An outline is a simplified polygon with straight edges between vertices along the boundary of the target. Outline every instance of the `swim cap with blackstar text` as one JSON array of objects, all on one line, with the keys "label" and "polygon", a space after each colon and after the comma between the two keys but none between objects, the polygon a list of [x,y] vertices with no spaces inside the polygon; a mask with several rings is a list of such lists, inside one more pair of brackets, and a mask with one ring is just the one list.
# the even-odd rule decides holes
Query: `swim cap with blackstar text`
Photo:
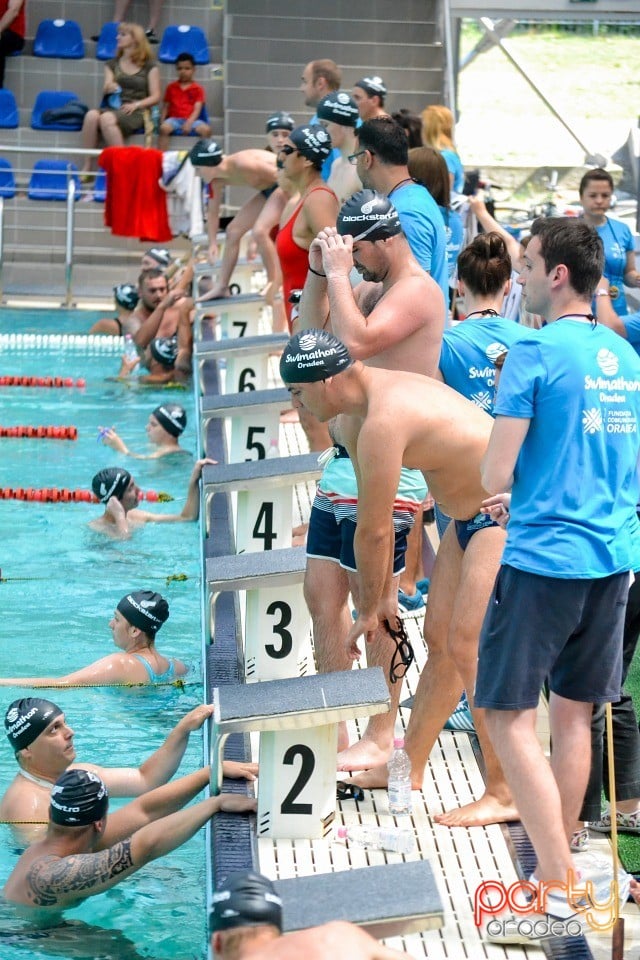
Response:
[{"label": "swim cap with blackstar text", "polygon": [[280,129],[290,131],[294,129],[295,125],[293,118],[289,113],[280,111],[269,116],[266,123],[266,132],[268,133]]},{"label": "swim cap with blackstar text", "polygon": [[325,159],[330,155],[332,148],[331,138],[328,132],[321,126],[313,124],[296,127],[290,134],[289,138],[299,152],[301,154],[315,164],[321,166]]},{"label": "swim cap with blackstar text", "polygon": [[282,932],[282,900],[278,895],[272,882],[265,876],[251,872],[237,872],[230,875],[213,894],[210,905],[209,920],[210,933],[246,926],[272,925]]},{"label": "swim cap with blackstar text", "polygon": [[280,360],[280,373],[284,383],[310,383],[325,380],[348,369],[354,362],[345,345],[332,334],[322,329],[306,329],[295,335],[288,341]]},{"label": "swim cap with blackstar text", "polygon": [[159,593],[148,590],[140,590],[131,593],[122,598],[117,605],[117,609],[130,624],[138,628],[148,635],[154,636],[169,616],[169,607],[167,602]]},{"label": "swim cap with blackstar text", "polygon": [[52,702],[42,698],[30,697],[13,701],[8,708],[5,717],[5,731],[10,744],[16,752],[29,746],[46,728],[54,719],[62,714],[61,708]]},{"label": "swim cap with blackstar text", "polygon": [[187,421],[187,417],[185,409],[181,406],[177,404],[168,403],[162,404],[153,410],[152,414],[163,428],[174,437],[178,436],[184,431]]},{"label": "swim cap with blackstar text", "polygon": [[214,167],[219,165],[223,158],[223,149],[212,139],[200,139],[191,150],[189,154],[189,159],[194,167],[201,166],[207,166]]},{"label": "swim cap with blackstar text", "polygon": [[76,768],[64,772],[55,782],[51,791],[49,813],[52,823],[64,826],[87,826],[103,818],[107,812],[109,796],[106,785],[98,775],[90,771]]},{"label": "swim cap with blackstar text", "polygon": [[356,128],[359,117],[358,107],[354,99],[344,91],[336,91],[324,96],[317,105],[316,112],[319,119],[332,122],[344,126]]},{"label": "swim cap with blackstar text", "polygon": [[91,485],[93,492],[100,502],[105,503],[113,496],[121,500],[131,480],[131,474],[123,468],[113,467],[109,467],[100,471],[93,477]]},{"label": "swim cap with blackstar text", "polygon": [[339,235],[351,235],[355,241],[365,240],[371,242],[392,237],[402,232],[402,228],[397,210],[387,197],[372,190],[366,189],[355,194],[345,202],[339,212],[336,225]]}]

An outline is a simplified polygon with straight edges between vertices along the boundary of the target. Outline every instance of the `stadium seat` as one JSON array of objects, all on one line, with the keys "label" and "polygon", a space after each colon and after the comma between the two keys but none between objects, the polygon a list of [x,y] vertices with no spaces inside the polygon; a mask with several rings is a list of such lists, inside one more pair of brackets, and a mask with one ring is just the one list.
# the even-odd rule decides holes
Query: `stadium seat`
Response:
[{"label": "stadium seat", "polygon": [[9,161],[0,157],[0,197],[9,198],[13,198],[16,193],[16,187],[13,169]]},{"label": "stadium seat", "polygon": [[206,64],[210,62],[207,38],[201,28],[196,26],[181,25],[177,26],[173,25],[166,28],[163,34],[158,54],[158,58],[161,62],[174,63],[181,52],[190,52],[194,58],[196,64]]},{"label": "stadium seat", "polygon": [[104,24],[101,30],[97,41],[96,56],[97,60],[107,60],[112,59],[116,56],[118,22],[109,22]]},{"label": "stadium seat", "polygon": [[28,189],[28,198],[34,200],[47,200],[64,201],[67,197],[67,184],[69,171],[73,176],[76,187],[75,200],[79,198],[81,187],[76,164],[67,161],[43,159],[35,162],[30,179]]},{"label": "stadium seat", "polygon": [[100,203],[105,202],[107,193],[107,183],[105,170],[99,167],[95,181],[93,191],[93,200]]},{"label": "stadium seat", "polygon": [[0,88],[0,128],[17,128],[19,125],[19,116],[17,104],[15,97],[11,90],[4,88]]},{"label": "stadium seat", "polygon": [[70,102],[78,100],[78,95],[72,92],[68,91],[45,90],[40,92],[37,96],[32,112],[31,119],[31,128],[39,130],[80,130],[82,126],[81,121],[76,124],[62,123],[47,124],[42,121],[43,114],[46,110],[59,108]]},{"label": "stadium seat", "polygon": [[79,24],[75,20],[54,19],[56,20],[44,19],[38,26],[33,45],[33,55],[41,57],[71,59],[82,59],[85,53],[83,37]]}]

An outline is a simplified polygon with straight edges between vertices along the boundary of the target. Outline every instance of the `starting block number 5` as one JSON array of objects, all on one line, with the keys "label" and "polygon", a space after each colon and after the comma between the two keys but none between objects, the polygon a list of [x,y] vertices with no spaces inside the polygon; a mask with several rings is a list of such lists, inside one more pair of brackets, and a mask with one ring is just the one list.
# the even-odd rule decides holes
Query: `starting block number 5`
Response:
[{"label": "starting block number 5", "polygon": [[335,816],[336,798],[336,781],[335,770],[337,747],[337,724],[305,729],[261,733],[259,760],[261,775],[258,790],[258,835],[281,839],[318,838],[327,836]]}]

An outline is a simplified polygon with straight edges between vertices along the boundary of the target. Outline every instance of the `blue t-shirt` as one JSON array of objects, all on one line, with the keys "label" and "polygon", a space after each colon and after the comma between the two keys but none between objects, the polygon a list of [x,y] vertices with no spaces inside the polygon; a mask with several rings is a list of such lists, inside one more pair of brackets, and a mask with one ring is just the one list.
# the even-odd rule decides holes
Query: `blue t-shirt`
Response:
[{"label": "blue t-shirt", "polygon": [[449,292],[445,226],[439,207],[427,189],[419,183],[408,182],[391,191],[389,198],[398,212],[402,227],[414,256],[424,270],[430,273],[441,288],[448,304]]},{"label": "blue t-shirt", "polygon": [[626,330],[628,342],[636,351],[640,356],[640,311],[632,314],[628,314],[622,317],[622,322]]},{"label": "blue t-shirt", "polygon": [[532,332],[512,346],[502,372],[495,405],[495,415],[530,419],[530,425],[516,463],[503,563],[536,574],[566,579],[599,578],[637,568],[640,527],[636,513],[638,498],[637,458],[639,449],[640,391],[640,359],[631,346],[609,328],[564,318]]},{"label": "blue t-shirt", "polygon": [[448,171],[454,177],[453,181],[452,192],[458,193],[462,193],[464,182],[464,171],[462,163],[459,156],[455,150],[448,149],[444,149],[439,151],[446,163]]},{"label": "blue t-shirt", "polygon": [[461,216],[458,212],[453,210],[444,208],[439,206],[438,208],[442,215],[445,226],[447,261],[449,284],[450,288],[455,285],[452,281],[457,265],[457,260],[463,244],[464,234],[464,229]]},{"label": "blue t-shirt", "polygon": [[479,317],[463,321],[444,332],[439,367],[445,383],[488,413],[493,414],[495,376],[495,361],[498,356],[508,350],[514,342],[529,332],[513,321],[500,317]]},{"label": "blue t-shirt", "polygon": [[627,312],[627,304],[623,286],[626,267],[627,252],[635,249],[633,236],[630,229],[625,223],[607,217],[604,225],[595,228],[603,243],[605,258],[604,275],[611,285],[615,285],[619,290],[619,296],[612,301],[612,305],[617,314],[623,317]]}]

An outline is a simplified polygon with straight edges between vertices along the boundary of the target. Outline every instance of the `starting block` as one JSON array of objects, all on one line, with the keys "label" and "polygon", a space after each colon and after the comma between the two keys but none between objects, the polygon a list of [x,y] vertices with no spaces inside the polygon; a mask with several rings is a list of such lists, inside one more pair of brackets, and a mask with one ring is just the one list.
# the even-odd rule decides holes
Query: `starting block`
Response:
[{"label": "starting block", "polygon": [[258,552],[210,558],[205,562],[209,615],[209,641],[213,638],[215,630],[215,606],[217,598],[224,591],[246,590],[246,608],[244,638],[244,673],[246,682],[288,678],[310,674],[315,671],[310,642],[310,618],[303,594],[303,584],[306,567],[306,549],[302,546],[266,552]]},{"label": "starting block", "polygon": [[211,765],[212,793],[220,793],[223,749],[227,735],[237,732],[261,732],[260,742],[257,827],[258,835],[276,838],[315,838],[327,835],[335,818],[336,783],[337,724],[341,721],[389,711],[389,695],[382,668],[375,667],[356,670],[239,685],[231,684],[215,688],[213,694],[214,709],[211,742]]},{"label": "starting block", "polygon": [[201,394],[203,390],[202,365],[205,360],[217,360],[224,359],[226,363],[225,394],[265,389],[268,387],[268,366],[269,354],[281,350],[289,339],[287,334],[277,333],[231,339],[226,338],[214,341],[201,341],[194,346],[194,360],[198,364]]},{"label": "starting block", "polygon": [[230,444],[228,458],[228,462],[257,461],[266,459],[272,440],[278,440],[280,412],[290,407],[290,395],[285,388],[265,390],[247,390],[232,394],[213,394],[202,397],[200,405],[200,416],[203,450],[205,445],[208,422],[212,419],[228,418],[231,422]]},{"label": "starting block", "polygon": [[[291,546],[293,488],[296,484],[316,480],[322,471],[315,453],[288,457],[279,457],[247,462],[205,466],[202,473],[203,491],[206,502],[214,493],[237,491],[236,531],[236,553],[267,550]],[[209,511],[207,502],[206,515],[208,523]]]},{"label": "starting block", "polygon": [[219,322],[222,337],[235,338],[247,336],[258,336],[260,332],[259,327],[263,309],[266,305],[263,297],[256,294],[241,294],[241,295],[195,303],[194,339],[198,340],[202,339],[202,319],[208,317],[215,316]]}]

